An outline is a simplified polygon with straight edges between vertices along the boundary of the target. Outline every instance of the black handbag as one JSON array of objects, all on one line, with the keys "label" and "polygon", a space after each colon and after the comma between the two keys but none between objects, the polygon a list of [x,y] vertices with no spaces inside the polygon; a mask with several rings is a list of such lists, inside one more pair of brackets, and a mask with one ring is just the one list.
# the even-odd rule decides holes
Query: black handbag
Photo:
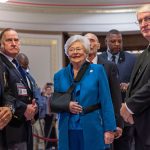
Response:
[{"label": "black handbag", "polygon": [[[69,109],[69,104],[71,100],[72,96],[72,93],[75,87],[75,84],[72,84],[66,92],[64,93],[54,91],[53,95],[52,93],[52,98],[50,102],[50,105],[51,111],[56,113],[63,112],[70,112]],[[90,63],[86,61],[83,65],[81,69],[79,71],[76,78],[75,77],[74,83],[79,82],[81,79],[83,75],[88,67]]]}]

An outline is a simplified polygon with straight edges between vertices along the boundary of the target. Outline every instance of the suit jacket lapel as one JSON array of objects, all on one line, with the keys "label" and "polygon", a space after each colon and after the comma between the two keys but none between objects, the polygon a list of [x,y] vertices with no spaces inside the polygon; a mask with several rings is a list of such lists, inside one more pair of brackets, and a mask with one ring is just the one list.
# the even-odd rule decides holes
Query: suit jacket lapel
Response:
[{"label": "suit jacket lapel", "polygon": [[124,51],[120,51],[118,61],[119,64],[125,61],[125,55]]},{"label": "suit jacket lapel", "polygon": [[136,84],[139,80],[146,68],[148,64],[149,60],[150,59],[147,59],[148,50],[146,49],[143,53],[139,60],[138,60],[136,65],[131,76],[131,80],[132,86]]},{"label": "suit jacket lapel", "polygon": [[102,61],[100,61],[105,58],[102,57],[103,58],[101,59],[101,56],[98,56],[97,54],[97,64],[102,64]]},{"label": "suit jacket lapel", "polygon": [[29,74],[31,73],[26,72],[28,73],[26,74],[29,81],[28,85],[29,84],[30,84],[29,88],[30,88],[32,92],[34,88],[35,90],[35,85],[33,77]]},{"label": "suit jacket lapel", "polygon": [[28,86],[26,82],[25,82],[23,78],[20,74],[19,72],[13,65],[4,55],[0,54],[0,56],[3,62],[5,62],[6,65],[11,69],[12,68],[14,72],[18,77],[19,78],[21,78],[21,81],[27,86]]},{"label": "suit jacket lapel", "polygon": [[[1,96],[3,92],[3,87],[5,86],[4,79],[4,75],[5,75],[2,64],[3,62],[1,60],[0,58],[0,75],[1,89],[1,93],[2,91]],[[0,102],[2,104],[1,102],[3,101],[1,99]]]},{"label": "suit jacket lapel", "polygon": [[103,59],[108,60],[107,56],[107,52],[103,52],[101,55]]},{"label": "suit jacket lapel", "polygon": [[146,68],[148,64],[148,61],[150,60],[146,60],[146,62],[140,67],[137,75],[136,75],[134,83],[136,84],[142,75]]}]

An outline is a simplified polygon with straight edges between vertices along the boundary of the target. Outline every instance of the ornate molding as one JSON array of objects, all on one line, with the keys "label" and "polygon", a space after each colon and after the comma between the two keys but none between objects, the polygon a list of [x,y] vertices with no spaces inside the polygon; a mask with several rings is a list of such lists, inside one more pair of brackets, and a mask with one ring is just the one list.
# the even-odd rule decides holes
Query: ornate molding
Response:
[{"label": "ornate molding", "polygon": [[67,14],[69,13],[74,14],[74,13],[78,14],[82,13],[83,14],[92,14],[94,13],[99,14],[116,13],[124,13],[135,12],[139,5],[118,6],[89,6],[85,7],[81,6],[48,6],[42,6],[26,5],[6,3],[5,4],[1,4],[0,7],[1,10],[13,11],[22,12],[42,13],[53,13],[55,14],[60,13]]}]

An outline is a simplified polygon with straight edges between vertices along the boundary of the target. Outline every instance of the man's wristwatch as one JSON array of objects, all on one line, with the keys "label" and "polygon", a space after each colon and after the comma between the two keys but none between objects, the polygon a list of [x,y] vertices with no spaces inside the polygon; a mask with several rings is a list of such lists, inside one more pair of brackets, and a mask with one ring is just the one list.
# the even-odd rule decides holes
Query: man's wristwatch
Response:
[{"label": "man's wristwatch", "polygon": [[5,107],[9,107],[11,111],[12,115],[14,115],[15,111],[15,107],[14,109],[13,105],[7,104],[6,103]]}]

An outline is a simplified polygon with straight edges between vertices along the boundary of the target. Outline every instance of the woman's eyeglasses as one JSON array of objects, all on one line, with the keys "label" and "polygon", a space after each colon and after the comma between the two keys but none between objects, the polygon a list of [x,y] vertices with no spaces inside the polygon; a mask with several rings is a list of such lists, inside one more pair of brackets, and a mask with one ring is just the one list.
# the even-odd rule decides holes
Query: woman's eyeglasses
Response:
[{"label": "woman's eyeglasses", "polygon": [[84,49],[82,48],[72,48],[74,47],[70,48],[69,47],[68,52],[80,52]]}]

